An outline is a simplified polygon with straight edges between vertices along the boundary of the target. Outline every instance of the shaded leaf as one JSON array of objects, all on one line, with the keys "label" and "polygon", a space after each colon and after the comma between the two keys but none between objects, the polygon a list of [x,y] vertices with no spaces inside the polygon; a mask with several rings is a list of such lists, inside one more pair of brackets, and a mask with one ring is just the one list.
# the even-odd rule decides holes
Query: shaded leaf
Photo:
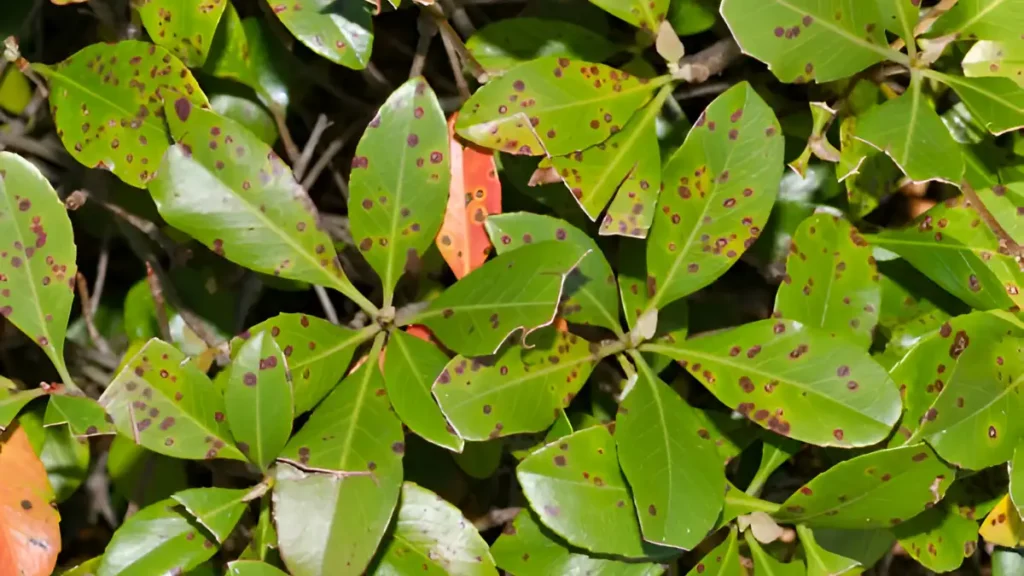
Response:
[{"label": "shaded leaf", "polygon": [[246,489],[237,490],[221,488],[196,488],[176,493],[172,499],[182,505],[186,510],[190,514],[220,542],[224,542],[231,533],[245,511],[247,504],[243,499],[249,493]]},{"label": "shaded leaf", "polygon": [[876,2],[860,2],[855,7],[841,0],[723,0],[722,14],[743,51],[766,63],[776,76],[784,82],[826,82],[850,76],[895,54],[888,47],[881,15]]},{"label": "shaded leaf", "polygon": [[124,436],[115,436],[111,444],[107,462],[106,471],[112,481],[113,493],[118,497],[142,507],[170,497],[173,493],[189,488],[184,461],[167,457],[150,451],[135,444],[132,439]]},{"label": "shaded leaf", "polygon": [[402,487],[402,493],[394,529],[387,544],[382,548],[376,568],[370,573],[380,575],[396,575],[418,573],[459,576],[490,575],[498,576],[487,544],[474,527],[462,514],[459,509],[436,494],[411,482],[405,482]]},{"label": "shaded leaf", "polygon": [[940,501],[954,478],[954,470],[937,458],[926,445],[918,445],[879,450],[837,464],[817,476],[790,496],[773,516],[779,521],[818,527],[853,528],[858,529],[891,527],[909,519]]},{"label": "shaded leaf", "polygon": [[166,113],[172,134],[179,140],[164,156],[160,174],[149,187],[162,217],[170,224],[197,239],[217,254],[257,272],[334,288],[361,305],[369,304],[350,283],[341,268],[329,236],[319,228],[319,218],[315,207],[304,190],[296,183],[290,170],[276,154],[253,134],[234,121],[197,107],[181,97],[167,101]]},{"label": "shaded leaf", "polygon": [[727,537],[713,549],[705,555],[691,571],[686,576],[739,576],[745,573],[741,563],[738,547],[737,529],[731,528]]},{"label": "shaded leaf", "polygon": [[807,560],[807,576],[832,576],[846,574],[862,565],[858,560],[846,556],[832,551],[818,544],[811,529],[802,524],[795,527],[800,538],[800,542]]},{"label": "shaded leaf", "polygon": [[1024,507],[1024,444],[1018,444],[1014,451],[1009,468],[1009,495],[1013,504],[1019,513]]},{"label": "shaded leaf", "polygon": [[0,244],[3,255],[0,259],[0,275],[3,279],[3,288],[0,292],[0,314],[16,326],[43,350],[65,380],[69,380],[63,356],[66,329],[74,296],[77,250],[70,221],[63,205],[51,185],[36,167],[20,156],[6,151],[0,153]]},{"label": "shaded leaf", "polygon": [[665,19],[669,6],[669,0],[589,0],[594,4],[600,7],[614,16],[632,25],[654,34],[659,28],[661,22]]},{"label": "shaded leaf", "polygon": [[462,452],[453,454],[453,459],[458,468],[471,478],[482,480],[489,478],[494,475],[500,465],[504,451],[504,442],[499,441],[466,442]]},{"label": "shaded leaf", "polygon": [[1000,42],[983,40],[975,43],[963,58],[962,66],[965,77],[1003,76],[1015,81],[1018,86],[1024,87],[1024,43],[1016,42]]},{"label": "shaded leaf", "polygon": [[219,114],[237,122],[250,131],[266,144],[273,145],[278,136],[276,124],[270,114],[262,105],[255,101],[235,94],[224,93],[210,95],[210,101],[212,109]]},{"label": "shaded leaf", "polygon": [[250,80],[253,88],[268,107],[280,113],[284,111],[297,91],[297,82],[292,55],[279,44],[268,22],[260,17],[250,17],[242,20],[242,25],[249,47],[249,68],[252,76]]},{"label": "shaded leaf", "polygon": [[871,249],[866,240],[844,219],[825,213],[818,213],[804,221],[793,236],[786,264],[786,274],[776,296],[774,314],[828,331],[833,336],[843,337],[865,349],[870,346],[875,326],[878,321],[881,298],[880,278]]},{"label": "shaded leaf", "polygon": [[804,576],[807,572],[805,564],[798,560],[792,560],[787,563],[783,563],[764,550],[752,535],[751,531],[744,532],[744,539],[748,546],[751,554],[754,566],[754,576]]},{"label": "shaded leaf", "polygon": [[711,29],[717,20],[719,3],[715,0],[674,0],[670,5],[667,19],[671,24],[676,33],[682,36],[694,35]]},{"label": "shaded leaf", "polygon": [[258,90],[258,86],[251,64],[252,60],[251,53],[252,49],[240,16],[231,2],[227,1],[212,41],[205,53],[206,60],[203,67],[204,71],[214,76],[234,80]]},{"label": "shaded leaf", "polygon": [[952,88],[971,111],[976,119],[995,135],[1000,135],[1024,127],[1024,88],[1005,78],[990,77],[968,78],[950,75],[937,76]]},{"label": "shaded leaf", "polygon": [[777,195],[782,174],[784,145],[780,127],[773,112],[748,83],[742,82],[717,97],[696,122],[682,146],[666,163],[663,174],[666,190],[662,195],[647,249],[649,308],[660,308],[709,284],[723,274],[755,241],[766,222]]},{"label": "shaded leaf", "polygon": [[765,428],[801,441],[824,446],[866,446],[884,439],[900,416],[901,404],[895,385],[883,368],[856,346],[794,321],[767,319],[702,337],[674,343],[663,342],[646,344],[641,349],[667,355],[677,360],[721,401]]},{"label": "shaded leaf", "polygon": [[587,341],[571,333],[547,329],[531,339],[530,348],[517,345],[506,346],[500,354],[490,358],[469,358],[457,356],[442,370],[433,385],[433,392],[443,412],[458,435],[468,440],[480,441],[514,434],[536,432],[546,429],[569,404],[586,381],[597,361]]},{"label": "shaded leaf", "polygon": [[466,41],[466,47],[480,65],[491,75],[499,75],[524,62],[548,56],[558,56],[578,60],[602,62],[621,49],[597,31],[579,24],[561,20],[521,17],[494,21],[481,28]]},{"label": "shaded leaf", "polygon": [[516,154],[558,156],[581,150],[603,141],[623,128],[634,113],[647,99],[650,93],[669,79],[664,77],[651,81],[600,64],[555,57],[543,57],[515,67],[515,72],[491,81],[480,89],[464,104],[456,125],[459,135],[482,146]]},{"label": "shaded leaf", "polygon": [[827,138],[826,132],[831,125],[836,115],[836,111],[831,108],[824,102],[812,102],[810,104],[810,110],[813,124],[807,144],[799,157],[795,160],[788,163],[789,167],[799,174],[802,178],[806,178],[808,165],[812,155],[826,162],[842,162],[841,153],[833,147]]},{"label": "shaded leaf", "polygon": [[362,574],[374,554],[395,509],[399,495],[402,474],[400,465],[386,465],[372,475],[348,475],[307,473],[286,464],[276,466],[276,483],[273,494],[275,524],[278,530],[281,555],[292,576],[317,576],[327,573],[343,576]]},{"label": "shaded leaf", "polygon": [[40,460],[46,469],[48,478],[55,494],[55,502],[62,503],[72,496],[85,481],[89,473],[90,465],[90,444],[88,440],[74,437],[69,428],[57,427],[46,430],[43,446],[39,454]]},{"label": "shaded leaf", "polygon": [[493,152],[482,150],[471,144],[465,145],[455,136],[454,125],[457,115],[453,115],[448,121],[449,137],[449,158],[451,165],[451,179],[448,200],[442,225],[436,240],[437,247],[457,278],[461,278],[482,265],[493,248],[484,226],[487,216],[501,213],[501,183],[497,175],[497,168]]},{"label": "shaded leaf", "polygon": [[618,315],[618,298],[612,270],[596,242],[584,232],[562,220],[549,216],[524,212],[518,212],[491,216],[487,219],[486,227],[498,254],[504,254],[532,243],[553,239],[567,242],[588,253],[566,280],[560,312],[561,316],[571,323],[604,327],[616,332],[620,331]]},{"label": "shaded leaf", "polygon": [[6,385],[13,383],[0,376],[0,433],[4,432],[11,423],[17,416],[24,406],[34,399],[46,395],[45,391],[41,388],[37,388],[26,390],[19,390],[13,387],[7,389]]},{"label": "shaded leaf", "polygon": [[72,435],[77,438],[117,433],[108,416],[104,411],[103,407],[89,397],[66,394],[55,394],[50,396],[44,418],[44,426],[51,426],[67,424]]},{"label": "shaded leaf", "polygon": [[215,457],[239,460],[245,459],[232,442],[225,416],[223,399],[206,375],[202,372],[179,351],[169,344],[153,338],[144,346],[113,380],[99,399],[99,403],[113,419],[118,433],[133,439],[138,444],[157,453],[184,459],[210,459]]},{"label": "shaded leaf", "polygon": [[493,355],[508,337],[519,330],[523,331],[523,339],[537,329],[553,322],[566,279],[586,254],[584,250],[567,242],[547,241],[529,245],[499,256],[448,288],[437,298],[412,322],[426,325],[450,349],[467,356]]},{"label": "shaded leaf", "polygon": [[961,0],[940,18],[931,29],[930,34],[937,36],[955,34],[959,36],[987,40],[1019,41],[1020,30],[1024,29],[1024,3],[1019,0]]},{"label": "shaded leaf", "polygon": [[167,499],[155,503],[139,511],[122,524],[114,534],[104,552],[96,576],[143,576],[168,573],[177,570],[184,572],[195,568],[213,556],[219,546],[215,540],[173,500]]},{"label": "shaded leaf", "polygon": [[402,331],[393,331],[390,336],[384,363],[384,379],[391,403],[396,413],[411,430],[430,442],[456,452],[462,452],[464,439],[451,430],[447,420],[432,395],[431,388],[438,375],[442,372],[450,359],[434,345]]},{"label": "shaded leaf", "polygon": [[290,3],[282,1],[270,3],[270,7],[278,18],[296,38],[314,52],[331,61],[353,69],[364,69],[369,62],[373,39],[371,7],[365,2],[326,0],[294,0]]},{"label": "shaded leaf", "polygon": [[450,153],[444,116],[434,92],[421,76],[407,81],[391,94],[360,139],[352,164],[349,205],[351,233],[362,255],[382,279],[385,295],[385,306],[390,304],[393,290],[403,272],[418,269],[420,258],[433,241],[444,217],[445,199],[449,197]]},{"label": "shaded leaf", "polygon": [[227,564],[227,576],[288,576],[286,573],[271,565],[263,562],[252,560],[237,560]]},{"label": "shaded leaf", "polygon": [[143,25],[155,44],[165,48],[177,57],[188,67],[201,67],[206,62],[220,20],[228,1],[224,0],[206,0],[184,3],[171,0],[148,0],[144,2],[134,2],[133,7],[137,10]]},{"label": "shaded leaf", "polygon": [[622,470],[630,484],[644,539],[653,543],[691,550],[701,542],[715,523],[723,504],[725,489],[725,473],[721,458],[710,439],[700,435],[701,424],[692,408],[659,378],[637,353],[633,358],[637,365],[637,382],[621,402],[615,421],[615,440]]},{"label": "shaded leaf", "polygon": [[287,443],[292,430],[293,407],[292,375],[284,355],[278,345],[268,332],[260,332],[254,335],[241,346],[229,368],[230,373],[224,393],[226,413],[231,430],[240,450],[254,463],[264,470],[268,468]]},{"label": "shaded leaf", "polygon": [[32,448],[25,430],[19,426],[6,431],[0,437],[0,476],[8,480],[0,483],[0,572],[22,576],[49,576],[53,571],[62,545],[59,525],[60,516],[56,508],[50,505],[55,496],[43,465]]},{"label": "shaded leaf", "polygon": [[163,101],[175,93],[193,106],[208,105],[207,100],[193,76],[183,63],[161,47],[133,40],[126,40],[115,44],[92,44],[52,68],[35,63],[32,67],[48,78],[50,85],[50,106],[59,136],[72,156],[85,166],[108,169],[131,186],[143,188],[156,177],[160,161],[171,142],[163,117]]},{"label": "shaded leaf", "polygon": [[926,510],[908,521],[893,528],[894,533],[900,541],[900,545],[916,560],[925,567],[938,573],[949,572],[958,569],[966,557],[971,556],[977,548],[978,532],[978,525],[976,521],[967,519],[957,514],[944,504]]}]

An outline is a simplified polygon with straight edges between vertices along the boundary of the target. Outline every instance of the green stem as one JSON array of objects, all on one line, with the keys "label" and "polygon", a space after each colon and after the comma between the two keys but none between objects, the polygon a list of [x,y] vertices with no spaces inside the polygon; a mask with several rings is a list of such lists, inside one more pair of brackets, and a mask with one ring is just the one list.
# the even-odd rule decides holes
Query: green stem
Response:
[{"label": "green stem", "polygon": [[745,509],[751,509],[755,511],[761,511],[771,515],[777,512],[781,509],[782,505],[746,495],[740,498],[734,496],[730,496],[734,491],[730,490],[725,497],[726,502],[741,506]]},{"label": "green stem", "polygon": [[374,319],[379,312],[378,308],[364,296],[348,281],[340,280],[332,287],[347,297],[369,315]]},{"label": "green stem", "polygon": [[62,357],[54,360],[53,363],[67,390],[73,394],[79,394],[84,395],[84,393],[74,382],[66,367]]},{"label": "green stem", "polygon": [[375,336],[371,350],[367,358],[366,362],[377,362],[383,348],[384,342],[386,338],[386,332],[382,331],[378,331]]}]

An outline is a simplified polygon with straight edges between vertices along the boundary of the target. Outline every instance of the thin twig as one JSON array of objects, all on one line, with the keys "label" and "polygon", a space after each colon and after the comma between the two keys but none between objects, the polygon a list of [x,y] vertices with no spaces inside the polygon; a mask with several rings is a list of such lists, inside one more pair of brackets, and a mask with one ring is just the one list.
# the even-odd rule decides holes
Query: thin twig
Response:
[{"label": "thin twig", "polygon": [[447,34],[442,34],[441,38],[451,66],[453,75],[460,95],[464,100],[468,100],[471,95],[468,85],[462,71],[461,65],[452,41]]},{"label": "thin twig", "polygon": [[80,271],[76,275],[76,284],[81,303],[82,316],[85,322],[88,333],[91,341],[102,354],[112,354],[109,344],[96,328],[93,315],[94,307],[91,301],[88,286],[84,275]]},{"label": "thin twig", "polygon": [[483,516],[473,521],[474,526],[480,533],[503,525],[512,520],[519,514],[521,508],[517,507],[510,507],[508,508],[500,508],[492,509]]},{"label": "thin twig", "polygon": [[309,138],[306,143],[301,155],[298,159],[291,159],[294,163],[293,172],[296,181],[302,181],[303,177],[316,148],[324,132],[331,124],[326,115],[320,113],[313,127]]},{"label": "thin twig", "polygon": [[109,248],[109,236],[105,235],[103,241],[98,258],[96,276],[93,291],[90,311],[94,316],[98,308],[99,303],[102,297],[109,264],[110,249]]},{"label": "thin twig", "polygon": [[443,39],[446,39],[452,50],[456,51],[458,55],[475,78],[482,83],[486,82],[488,78],[487,72],[466,47],[462,39],[448,21],[440,7],[436,4],[424,8],[434,19],[439,28]]},{"label": "thin twig", "polygon": [[741,57],[742,53],[738,45],[732,37],[719,40],[710,46],[691,56],[686,56],[679,61],[679,72],[677,76],[691,83],[697,84],[705,82],[711,77],[720,74],[727,68]]},{"label": "thin twig", "polygon": [[343,148],[344,141],[340,138],[333,141],[324,151],[313,166],[302,182],[302,187],[308,191],[316,181],[322,172],[338,153]]},{"label": "thin twig", "polygon": [[300,153],[288,128],[284,113],[271,111],[278,129],[278,131],[286,152],[290,161],[293,162],[300,157]]},{"label": "thin twig", "polygon": [[438,30],[437,26],[433,19],[424,12],[421,12],[417,22],[418,40],[416,49],[410,69],[409,78],[413,78],[422,75],[430,45]]},{"label": "thin twig", "polygon": [[333,324],[338,325],[340,324],[337,313],[324,287],[315,284],[314,290],[324,310],[326,318]]},{"label": "thin twig", "polygon": [[163,289],[151,263],[147,260],[146,264],[147,272],[147,280],[154,302],[155,311],[162,338],[166,341],[170,341],[171,337],[166,307],[166,303],[163,294]]}]

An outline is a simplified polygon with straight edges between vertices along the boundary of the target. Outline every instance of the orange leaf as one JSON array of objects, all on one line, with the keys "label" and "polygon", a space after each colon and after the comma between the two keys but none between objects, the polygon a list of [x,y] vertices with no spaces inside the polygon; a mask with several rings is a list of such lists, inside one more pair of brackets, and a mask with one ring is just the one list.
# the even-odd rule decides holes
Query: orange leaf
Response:
[{"label": "orange leaf", "polygon": [[59,513],[51,504],[55,497],[44,467],[31,446],[28,437],[19,425],[8,429],[0,438],[0,574],[24,576],[48,576],[53,572],[61,546],[59,527]]},{"label": "orange leaf", "polygon": [[501,213],[501,186],[498,178],[493,152],[468,144],[464,144],[455,136],[454,127],[457,117],[457,112],[449,118],[450,158],[451,174],[450,193],[443,224],[437,236],[437,247],[457,278],[461,278],[482,265],[493,248],[484,227],[486,216]]}]

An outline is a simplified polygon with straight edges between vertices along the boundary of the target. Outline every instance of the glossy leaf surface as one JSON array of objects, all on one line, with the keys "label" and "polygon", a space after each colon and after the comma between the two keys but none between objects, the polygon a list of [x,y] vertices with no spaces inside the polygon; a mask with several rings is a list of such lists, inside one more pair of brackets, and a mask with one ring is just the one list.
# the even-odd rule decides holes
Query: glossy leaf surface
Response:
[{"label": "glossy leaf surface", "polygon": [[216,553],[218,545],[190,515],[173,500],[167,499],[155,503],[141,510],[126,521],[116,532],[107,546],[95,576],[141,576],[166,573],[176,570],[186,571],[197,567]]},{"label": "glossy leaf surface", "polygon": [[634,26],[655,34],[661,22],[665,19],[670,0],[589,0],[594,4],[620,19]]},{"label": "glossy leaf surface", "polygon": [[467,356],[493,355],[510,335],[522,329],[524,338],[533,331],[554,321],[557,305],[563,293],[563,285],[586,252],[570,243],[555,240],[532,244],[499,256],[448,288],[416,318],[415,323],[425,324],[448,348]]},{"label": "glossy leaf surface", "polygon": [[255,464],[265,471],[287,443],[292,430],[293,411],[292,375],[283,353],[269,332],[259,332],[242,345],[229,368],[230,372],[224,393],[226,414],[234,438],[240,450]]},{"label": "glossy leaf surface", "polygon": [[35,388],[27,390],[19,390],[13,387],[7,388],[5,385],[4,379],[0,379],[0,433],[4,432],[11,424],[23,408],[34,399],[45,395],[45,391],[40,388]]},{"label": "glossy leaf surface", "polygon": [[995,135],[1003,134],[1024,127],[1024,89],[1009,79],[1003,78],[969,78],[943,75],[941,80],[950,85],[971,111],[976,119]]},{"label": "glossy leaf surface", "polygon": [[482,146],[521,155],[565,155],[597,144],[625,127],[630,118],[664,80],[649,81],[600,64],[555,57],[545,57],[528,62],[479,89],[462,107],[456,126],[459,135]]},{"label": "glossy leaf surface", "polygon": [[196,81],[184,64],[161,47],[133,40],[127,40],[114,44],[93,44],[53,67],[35,66],[49,80],[51,112],[65,147],[77,161],[87,166],[107,169],[132,186],[143,188],[156,176],[161,159],[171,142],[163,117],[162,95],[177,93],[193,106],[207,105],[207,100]]},{"label": "glossy leaf surface", "polygon": [[189,67],[201,67],[205,62],[210,51],[218,25],[228,0],[201,0],[183,3],[172,0],[147,0],[134,3],[143,25],[155,43],[171,52]]},{"label": "glossy leaf surface", "polygon": [[331,61],[353,69],[364,69],[369,61],[373,40],[373,32],[371,8],[366,2],[359,2],[327,0],[294,0],[290,2],[271,2],[270,7],[278,18],[296,38],[314,52]]},{"label": "glossy leaf surface", "polygon": [[360,139],[352,164],[349,205],[351,233],[362,255],[382,279],[387,300],[403,271],[418,268],[420,258],[433,241],[444,217],[445,200],[449,197],[450,165],[451,159],[444,116],[434,93],[423,78],[415,78],[406,82],[390,95]]},{"label": "glossy leaf surface", "polygon": [[777,195],[782,174],[784,145],[779,124],[772,110],[744,81],[717,97],[698,119],[682,146],[666,163],[663,173],[665,186],[647,247],[648,279],[648,296],[654,295],[647,308],[660,308],[709,284],[723,274],[755,241],[766,222]]},{"label": "glossy leaf surface", "polygon": [[975,43],[963,58],[962,65],[964,76],[972,77],[1003,76],[1015,81],[1018,86],[1024,88],[1024,43],[1014,42],[1000,42],[983,40]]},{"label": "glossy leaf surface", "polygon": [[221,488],[195,488],[177,493],[171,498],[178,503],[204,527],[209,533],[214,535],[218,542],[223,542],[227,539],[245,511],[247,506],[243,499],[249,490],[237,490]]},{"label": "glossy leaf surface", "polygon": [[935,35],[956,34],[984,40],[1019,41],[1020,30],[1024,29],[1024,3],[1019,0],[961,0],[937,21],[931,32]]},{"label": "glossy leaf surface", "polygon": [[704,556],[691,571],[687,573],[687,576],[705,575],[710,576],[738,576],[744,573],[741,563],[737,534],[735,529],[731,529],[728,536],[719,544]]},{"label": "glossy leaf surface", "polygon": [[947,505],[940,505],[927,510],[909,520],[894,527],[893,531],[899,539],[901,546],[916,560],[928,569],[938,573],[950,572],[960,567],[966,557],[974,553],[977,547],[978,533],[978,525],[976,521],[965,518],[954,511]]},{"label": "glossy leaf surface", "polygon": [[55,394],[50,396],[44,418],[44,426],[67,425],[72,435],[79,438],[99,435],[114,434],[116,430],[102,407],[93,399],[83,396]]},{"label": "glossy leaf surface", "polygon": [[207,376],[174,347],[164,342],[155,339],[148,342],[125,366],[106,389],[98,402],[113,419],[118,432],[146,448],[155,452],[178,458],[195,459],[223,458],[241,460],[245,459],[232,442],[225,416],[224,401]]},{"label": "glossy leaf surface", "polygon": [[391,404],[403,423],[414,432],[430,442],[456,452],[462,452],[464,439],[451,430],[448,422],[435,401],[431,391],[433,383],[448,363],[448,357],[434,345],[402,331],[393,331],[390,336],[384,363],[384,378]]},{"label": "glossy leaf surface", "polygon": [[866,446],[884,439],[900,416],[901,404],[896,387],[884,369],[857,346],[793,321],[768,319],[702,337],[674,343],[662,342],[647,344],[640,349],[667,355],[679,361],[721,401],[763,427],[785,436],[822,446]]},{"label": "glossy leaf surface", "polygon": [[[0,438],[0,475],[7,480],[0,484],[0,572],[22,576],[47,576],[53,573],[62,544],[59,526],[60,516],[57,510],[50,505],[55,496],[42,463],[32,447],[24,428],[19,426],[6,431]],[[11,478],[19,479],[12,483]]]},{"label": "glossy leaf surface", "polygon": [[619,51],[619,47],[597,32],[587,27],[563,20],[521,17],[496,21],[481,28],[466,41],[466,47],[482,67],[491,75],[501,75],[514,66],[531,60],[549,56],[567,57],[574,60],[600,62]]},{"label": "glossy leaf surface", "polygon": [[1024,445],[1018,445],[1014,452],[1009,468],[1009,495],[1013,504],[1017,509],[1019,513],[1024,507]]}]

